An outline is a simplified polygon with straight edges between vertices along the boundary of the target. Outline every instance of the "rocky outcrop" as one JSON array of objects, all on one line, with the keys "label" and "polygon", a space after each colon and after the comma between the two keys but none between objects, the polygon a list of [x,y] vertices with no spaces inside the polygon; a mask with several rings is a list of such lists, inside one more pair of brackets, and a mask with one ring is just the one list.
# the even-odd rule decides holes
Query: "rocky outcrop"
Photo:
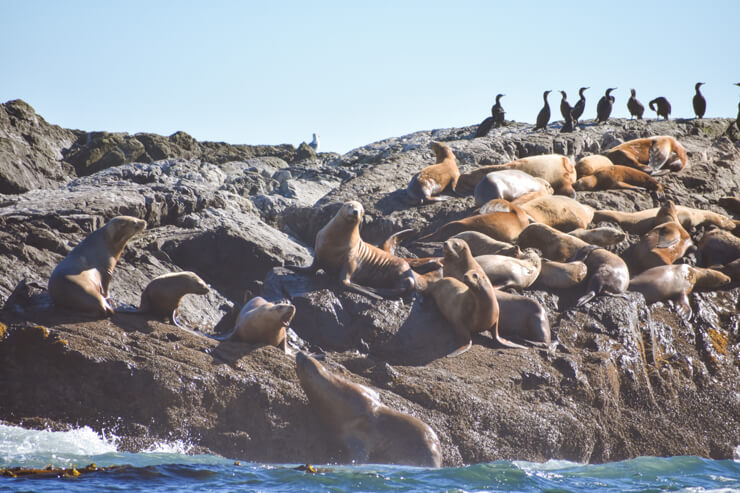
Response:
[{"label": "rocky outcrop", "polygon": [[[335,279],[324,274],[308,277],[288,271],[283,264],[310,264],[314,236],[344,200],[360,200],[366,208],[363,239],[377,243],[404,227],[427,233],[445,222],[469,214],[473,197],[453,197],[442,203],[409,207],[403,191],[412,174],[433,161],[429,140],[445,141],[454,151],[462,170],[540,153],[563,152],[574,158],[602,151],[630,138],[661,134],[675,135],[688,150],[690,165],[680,173],[659,178],[669,198],[680,204],[727,213],[717,204],[719,197],[740,195],[740,147],[723,134],[729,120],[672,121],[666,122],[613,120],[602,126],[586,125],[574,134],[531,133],[532,126],[513,123],[474,140],[474,127],[426,131],[374,143],[341,156],[315,155],[308,151],[199,143],[180,133],[168,137],[71,132],[48,125],[26,105],[13,101],[2,108],[26,108],[12,124],[1,122],[0,135],[11,135],[18,128],[38,128],[39,148],[29,142],[24,152],[41,154],[58,149],[43,165],[51,179],[34,190],[13,189],[0,195],[0,339],[0,420],[32,426],[87,425],[116,432],[125,448],[137,450],[156,440],[183,439],[202,449],[241,459],[270,462],[330,462],[347,458],[340,446],[325,435],[296,378],[294,360],[273,347],[219,341],[134,312],[147,281],[168,271],[192,270],[213,287],[207,296],[186,295],[181,306],[181,322],[208,335],[229,328],[244,298],[259,294],[271,300],[288,299],[297,307],[291,338],[298,347],[327,354],[326,365],[350,379],[377,388],[384,403],[425,420],[439,435],[446,466],[502,459],[546,460],[552,458],[596,462],[646,455],[691,454],[726,459],[740,440],[740,404],[736,389],[740,373],[740,288],[735,284],[722,291],[691,293],[694,317],[684,321],[668,303],[646,306],[642,295],[632,292],[625,298],[599,297],[584,307],[574,307],[584,288],[549,292],[529,289],[522,293],[546,307],[555,342],[550,348],[500,349],[486,336],[476,336],[471,350],[457,358],[445,358],[453,344],[452,332],[432,301],[415,294],[402,299],[378,301],[340,289]],[[148,229],[129,242],[114,272],[110,293],[120,311],[109,319],[95,320],[53,307],[45,290],[50,271],[85,235],[120,213],[147,219]],[[594,207],[637,210],[655,205],[649,194],[625,190],[578,193],[577,199]],[[428,255],[439,249],[436,244],[402,246],[403,255]],[[636,238],[631,236],[610,249],[621,254]],[[30,161],[17,162],[32,172]]]}]

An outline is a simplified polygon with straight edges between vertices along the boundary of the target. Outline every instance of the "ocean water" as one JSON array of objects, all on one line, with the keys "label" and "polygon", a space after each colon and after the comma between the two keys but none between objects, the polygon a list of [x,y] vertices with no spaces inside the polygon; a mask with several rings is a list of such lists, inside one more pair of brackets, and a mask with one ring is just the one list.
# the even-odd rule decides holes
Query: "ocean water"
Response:
[{"label": "ocean water", "polygon": [[541,464],[521,461],[502,461],[456,468],[430,469],[381,465],[343,466],[329,465],[315,466],[319,472],[309,473],[294,469],[298,464],[266,464],[244,463],[237,465],[234,460],[212,455],[189,455],[187,443],[162,444],[140,453],[118,452],[115,436],[102,436],[87,428],[64,432],[26,430],[19,427],[0,425],[0,468],[19,466],[41,468],[51,464],[58,467],[84,466],[92,462],[100,466],[126,466],[115,470],[92,473],[75,478],[0,478],[0,491],[67,492],[98,492],[102,491],[147,492],[186,491],[190,492],[281,491],[337,492],[352,491],[444,491],[455,492],[512,491],[579,492],[583,491],[646,492],[673,491],[701,492],[710,491],[740,491],[740,462],[736,460],[709,460],[696,457],[655,458],[647,457],[600,465],[585,465],[564,461],[549,461]]}]

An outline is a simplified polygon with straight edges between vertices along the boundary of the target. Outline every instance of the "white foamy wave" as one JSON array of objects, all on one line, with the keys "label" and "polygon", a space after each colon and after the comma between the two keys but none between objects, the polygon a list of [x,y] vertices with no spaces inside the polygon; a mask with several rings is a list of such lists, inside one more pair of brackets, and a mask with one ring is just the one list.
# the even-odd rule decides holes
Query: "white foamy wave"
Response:
[{"label": "white foamy wave", "polygon": [[150,454],[162,453],[165,454],[178,454],[187,455],[192,450],[193,446],[192,444],[181,440],[177,440],[172,442],[159,442],[152,445],[141,451],[141,453]]},{"label": "white foamy wave", "polygon": [[0,462],[4,464],[33,462],[37,460],[45,459],[50,460],[57,459],[61,461],[68,457],[73,457],[99,455],[116,452],[117,437],[111,434],[104,436],[87,427],[66,431],[30,430],[19,427],[0,424]]}]

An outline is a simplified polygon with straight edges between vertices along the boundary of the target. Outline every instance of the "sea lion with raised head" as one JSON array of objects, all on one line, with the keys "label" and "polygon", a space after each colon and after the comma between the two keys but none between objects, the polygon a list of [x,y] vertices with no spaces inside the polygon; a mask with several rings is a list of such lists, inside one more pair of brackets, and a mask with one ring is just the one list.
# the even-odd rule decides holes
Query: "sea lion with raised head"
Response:
[{"label": "sea lion with raised head", "polygon": [[519,207],[502,199],[496,199],[497,206],[495,211],[471,216],[455,221],[448,222],[435,231],[417,240],[418,241],[442,241],[458,233],[466,231],[476,231],[487,235],[499,241],[513,242],[524,228],[529,224],[530,220],[526,213]]},{"label": "sea lion with raised head", "polygon": [[409,292],[415,288],[418,279],[405,260],[363,241],[359,233],[359,226],[364,215],[364,207],[357,201],[345,202],[332,219],[317,233],[312,264],[306,267],[288,265],[287,268],[299,272],[314,273],[320,268],[331,274],[338,274],[341,283],[347,288],[376,299],[384,297],[397,297]]},{"label": "sea lion with raised head", "polygon": [[[600,222],[605,221],[617,223],[624,231],[634,234],[645,234],[655,226],[655,217],[660,208],[653,208],[635,212],[625,212],[613,210],[595,210],[592,222]],[[701,225],[714,225],[727,230],[733,230],[736,226],[732,219],[712,211],[692,208],[675,205],[680,224],[688,231]]]},{"label": "sea lion with raised head", "polygon": [[163,317],[168,317],[173,324],[182,327],[177,318],[177,313],[180,301],[187,294],[194,294],[203,295],[209,292],[209,287],[195,272],[185,271],[163,274],[150,281],[142,293],[140,301],[139,311],[153,314]]},{"label": "sea lion with raised head", "polygon": [[460,176],[457,190],[464,193],[470,193],[482,179],[490,172],[512,169],[516,169],[526,172],[532,176],[542,178],[550,184],[555,194],[576,197],[572,185],[577,179],[575,169],[572,162],[568,157],[557,154],[547,154],[527,157],[499,165],[493,165],[483,166]]},{"label": "sea lion with raised head", "polygon": [[541,266],[541,260],[537,251],[531,248],[524,249],[519,258],[515,258],[502,255],[484,255],[475,257],[475,259],[488,277],[492,284],[498,287],[504,288],[525,289],[532,285],[539,275]]},{"label": "sea lion with raised head", "polygon": [[648,305],[659,301],[670,300],[674,301],[679,315],[687,319],[691,317],[692,311],[687,295],[695,288],[714,289],[729,284],[731,280],[728,276],[715,270],[692,267],[686,264],[678,264],[676,265],[665,265],[653,267],[644,271],[630,280],[629,290],[639,292],[643,294]]},{"label": "sea lion with raised head", "polygon": [[69,253],[53,270],[48,283],[48,291],[55,305],[101,317],[112,315],[114,311],[107,299],[113,271],[124,248],[129,239],[146,228],[146,221],[130,216],[117,216],[100,228],[90,234]]},{"label": "sea lion with raised head", "polygon": [[656,174],[657,172],[680,171],[688,164],[688,160],[685,148],[672,136],[663,135],[631,140],[616,146],[606,151],[605,154],[613,163],[633,167],[650,174]]},{"label": "sea lion with raised head", "polygon": [[271,303],[260,297],[254,297],[241,308],[233,329],[226,334],[217,337],[218,340],[226,340],[244,342],[252,344],[262,343],[278,347],[288,353],[286,331],[296,312],[295,306],[289,303]]},{"label": "sea lion with raised head", "polygon": [[311,356],[299,351],[296,355],[296,371],[301,385],[308,398],[310,406],[329,433],[330,437],[341,442],[350,461],[356,463],[397,464],[424,467],[440,467],[442,463],[441,445],[434,430],[418,418],[391,408],[383,404],[377,391],[368,387],[351,381],[328,370]]},{"label": "sea lion with raised head", "polygon": [[644,189],[652,192],[663,193],[663,186],[648,174],[640,170],[631,167],[620,165],[613,165],[609,168],[601,169],[590,175],[579,178],[572,186],[577,191],[599,191],[617,189],[635,190],[639,191]]},{"label": "sea lion with raised head", "polygon": [[655,219],[655,226],[645,235],[639,241],[632,250],[630,265],[638,272],[661,265],[670,265],[683,256],[693,243],[689,234],[680,224],[676,208],[673,202],[669,201],[660,208]]},{"label": "sea lion with raised head", "polygon": [[452,192],[455,192],[460,173],[453,153],[449,146],[439,142],[433,141],[429,144],[435,154],[436,163],[425,168],[413,176],[406,190],[407,196],[415,203],[427,203],[447,200],[446,198],[434,196],[449,187]]},{"label": "sea lion with raised head", "polygon": [[538,197],[552,194],[553,190],[549,183],[545,180],[516,169],[508,169],[487,173],[474,189],[475,205],[480,206],[494,199],[504,199],[518,205]]}]

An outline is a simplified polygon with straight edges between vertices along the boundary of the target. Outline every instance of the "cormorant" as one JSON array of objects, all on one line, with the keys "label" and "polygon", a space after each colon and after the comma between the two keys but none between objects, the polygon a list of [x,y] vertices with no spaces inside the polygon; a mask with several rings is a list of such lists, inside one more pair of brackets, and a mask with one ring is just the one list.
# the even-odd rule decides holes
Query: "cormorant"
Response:
[{"label": "cormorant", "polygon": [[[658,117],[663,116],[665,120],[668,120],[671,112],[671,106],[669,102],[666,98],[661,96],[649,102],[649,108],[657,113]],[[657,104],[657,109],[653,106]]]},{"label": "cormorant", "polygon": [[631,96],[628,101],[627,104],[628,109],[632,117],[636,117],[638,119],[642,119],[644,112],[644,105],[640,101],[636,99],[636,93],[635,89],[631,89]]},{"label": "cormorant", "polygon": [[504,126],[505,111],[500,103],[500,99],[506,95],[502,94],[498,94],[496,97],[496,103],[492,106],[491,111],[493,119],[493,123],[494,127]]},{"label": "cormorant", "polygon": [[536,121],[536,125],[534,130],[541,129],[546,130],[547,125],[549,121],[551,114],[549,105],[547,99],[547,97],[552,90],[548,90],[543,93],[544,106],[538,114]]},{"label": "cormorant", "polygon": [[606,122],[610,116],[615,98],[609,94],[610,92],[618,88],[610,88],[605,91],[605,95],[600,99],[597,105],[597,123]]},{"label": "cormorant", "polygon": [[567,101],[567,96],[566,92],[561,90],[562,98],[560,104],[560,110],[561,114],[566,122],[570,118],[572,118],[572,109],[571,105]]},{"label": "cormorant", "polygon": [[586,102],[584,94],[583,94],[585,90],[589,89],[589,87],[581,87],[579,90],[579,94],[580,98],[573,107],[572,111],[572,115],[575,123],[577,124],[584,111],[585,107],[585,102]]},{"label": "cormorant", "polygon": [[479,125],[476,131],[474,138],[482,137],[487,135],[490,131],[494,124],[494,117],[490,116],[483,120]]},{"label": "cormorant", "polygon": [[700,119],[704,116],[706,109],[706,101],[704,97],[700,91],[700,86],[704,84],[703,82],[698,82],[695,86],[695,94],[692,101],[694,110],[696,117]]},{"label": "cormorant", "polygon": [[317,133],[313,133],[313,140],[308,144],[314,151],[318,153],[319,151],[319,137]]}]

